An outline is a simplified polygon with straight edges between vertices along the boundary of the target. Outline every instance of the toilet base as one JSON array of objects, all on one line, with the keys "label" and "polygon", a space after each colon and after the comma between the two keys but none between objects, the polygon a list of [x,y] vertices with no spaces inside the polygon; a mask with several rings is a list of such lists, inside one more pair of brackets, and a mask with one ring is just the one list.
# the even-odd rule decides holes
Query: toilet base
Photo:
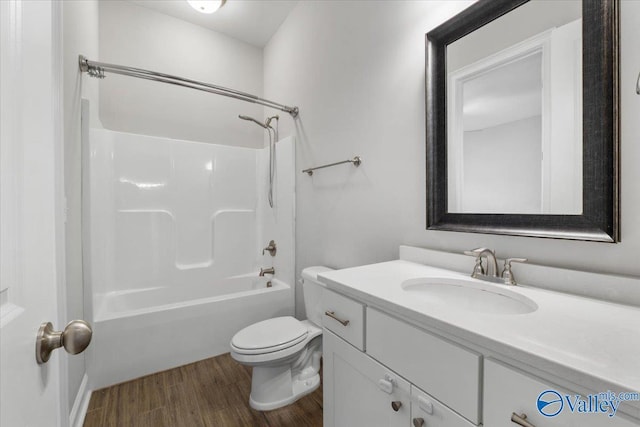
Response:
[{"label": "toilet base", "polygon": [[292,403],[306,395],[311,393],[317,389],[320,385],[320,376],[318,373],[306,379],[299,379],[303,375],[299,375],[294,379],[291,378],[291,370],[289,366],[284,366],[281,370],[273,367],[267,368],[254,367],[253,373],[252,386],[249,402],[252,408],[261,411],[267,411],[277,409],[283,407]]},{"label": "toilet base", "polygon": [[317,389],[321,382],[320,377],[322,350],[322,330],[308,321],[301,321],[309,329],[308,341],[304,341],[290,348],[271,353],[246,355],[232,351],[231,355],[237,362],[252,366],[253,369],[249,402],[251,407],[256,410],[265,411],[273,410],[290,404]]}]

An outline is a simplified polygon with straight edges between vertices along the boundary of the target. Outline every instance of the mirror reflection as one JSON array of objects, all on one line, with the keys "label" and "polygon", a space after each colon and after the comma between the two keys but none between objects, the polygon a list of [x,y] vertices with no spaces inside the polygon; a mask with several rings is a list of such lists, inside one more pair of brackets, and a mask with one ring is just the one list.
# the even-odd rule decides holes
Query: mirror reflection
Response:
[{"label": "mirror reflection", "polygon": [[581,2],[575,1],[549,1],[532,0],[447,46],[447,139],[448,211],[454,213],[553,214],[576,215],[582,214],[582,11]]}]

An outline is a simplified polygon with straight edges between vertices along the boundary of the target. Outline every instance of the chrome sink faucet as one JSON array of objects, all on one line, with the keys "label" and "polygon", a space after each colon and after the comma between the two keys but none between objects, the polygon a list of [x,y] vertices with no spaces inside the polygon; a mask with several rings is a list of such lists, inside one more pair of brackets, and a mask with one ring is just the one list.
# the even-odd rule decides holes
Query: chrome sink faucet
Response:
[{"label": "chrome sink faucet", "polygon": [[268,268],[261,268],[260,270],[259,277],[264,277],[265,274],[269,274],[273,275],[275,274],[275,270],[274,267],[270,267]]},{"label": "chrome sink faucet", "polygon": [[[497,259],[493,250],[481,247],[468,251],[464,251],[464,254],[467,255],[476,257],[476,262],[471,277],[496,283],[501,283],[509,285],[517,285],[511,267],[511,262],[526,262],[527,258],[509,258],[505,259],[503,270],[499,276],[498,272]],[[486,258],[487,267],[485,271],[482,261],[482,257]]]},{"label": "chrome sink faucet", "polygon": [[[477,248],[470,251],[464,251],[465,255],[476,256],[476,264],[473,271],[471,276],[474,278],[480,278],[480,276],[498,277],[498,270],[496,257],[494,251],[490,249],[480,247],[482,248]],[[487,260],[487,269],[485,273],[482,263],[482,259],[484,256]]]}]

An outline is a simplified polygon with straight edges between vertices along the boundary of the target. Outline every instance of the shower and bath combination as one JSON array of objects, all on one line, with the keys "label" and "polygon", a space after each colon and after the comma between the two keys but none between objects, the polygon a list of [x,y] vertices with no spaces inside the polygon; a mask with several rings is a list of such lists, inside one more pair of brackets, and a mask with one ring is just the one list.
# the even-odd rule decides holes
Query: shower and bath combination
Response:
[{"label": "shower and bath combination", "polygon": [[[264,236],[276,237],[283,248],[295,246],[294,227],[295,208],[293,186],[295,180],[294,136],[278,142],[278,163],[274,157],[274,145],[278,138],[278,127],[272,116],[283,111],[295,118],[299,109],[263,99],[248,93],[186,78],[125,66],[95,62],[81,57],[80,70],[94,78],[116,74],[168,84],[276,109],[254,120],[271,133],[272,163],[278,166],[277,174],[272,166],[274,210],[266,210],[267,177],[257,177],[256,162],[260,162],[260,175],[266,175],[267,152],[222,144],[203,144],[196,141],[164,138],[92,128],[83,133],[82,143],[92,155],[83,159],[83,185],[87,190],[83,219],[88,224],[90,240],[83,251],[92,266],[87,271],[91,285],[86,291],[94,329],[93,350],[86,367],[90,385],[98,389],[229,352],[231,337],[247,325],[293,312],[295,275],[294,251],[278,252],[278,278],[264,270],[264,277],[257,277],[256,265],[263,259],[257,242]],[[158,338],[167,334],[180,337],[180,345],[166,346],[151,355],[146,349],[158,347]],[[131,191],[134,178],[137,183],[161,183],[153,188],[153,197],[149,198],[149,191]],[[288,185],[276,190],[275,177]],[[212,160],[224,167],[211,167]],[[113,357],[113,348],[118,348],[118,357]],[[89,123],[87,114],[82,121]]]},{"label": "shower and bath combination", "polygon": [[[274,208],[273,193],[273,183],[275,171],[275,145],[278,139],[278,126],[279,116],[275,115],[267,118],[264,123],[261,122],[254,118],[243,115],[239,115],[240,119],[254,122],[268,131],[269,137],[269,184],[268,201],[271,208]],[[271,125],[272,120],[276,119],[276,126],[274,129]],[[272,130],[273,132],[273,139],[272,136]]]}]

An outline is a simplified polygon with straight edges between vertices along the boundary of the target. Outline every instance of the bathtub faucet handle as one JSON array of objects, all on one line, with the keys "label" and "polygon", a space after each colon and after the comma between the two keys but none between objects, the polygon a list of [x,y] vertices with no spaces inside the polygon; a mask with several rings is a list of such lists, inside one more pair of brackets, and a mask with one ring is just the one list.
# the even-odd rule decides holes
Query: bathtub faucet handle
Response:
[{"label": "bathtub faucet handle", "polygon": [[263,249],[262,251],[262,255],[266,254],[265,253],[265,251],[268,251],[273,258],[276,254],[277,250],[276,244],[274,240],[271,240],[268,245],[268,246]]},{"label": "bathtub faucet handle", "polygon": [[268,268],[261,268],[260,270],[259,277],[264,277],[265,274],[269,274],[273,275],[275,274],[275,270],[274,267],[270,267]]}]

